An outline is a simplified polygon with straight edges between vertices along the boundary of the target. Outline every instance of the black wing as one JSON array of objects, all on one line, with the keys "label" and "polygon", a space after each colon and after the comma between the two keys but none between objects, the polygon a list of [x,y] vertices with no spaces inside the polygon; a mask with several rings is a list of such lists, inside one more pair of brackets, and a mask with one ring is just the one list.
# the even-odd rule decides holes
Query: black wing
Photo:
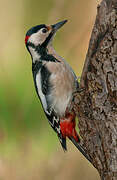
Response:
[{"label": "black wing", "polygon": [[55,115],[55,112],[51,110],[50,114],[46,113],[46,115],[51,126],[57,134],[60,142],[64,151],[68,150],[67,149],[66,144],[66,138],[63,137],[61,132],[60,125],[60,118],[59,117]]}]

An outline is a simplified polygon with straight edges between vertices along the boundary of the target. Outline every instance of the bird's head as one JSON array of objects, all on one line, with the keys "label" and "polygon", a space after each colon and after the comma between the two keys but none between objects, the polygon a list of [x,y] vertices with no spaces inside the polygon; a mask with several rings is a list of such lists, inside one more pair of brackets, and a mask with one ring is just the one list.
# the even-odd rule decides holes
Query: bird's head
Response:
[{"label": "bird's head", "polygon": [[67,21],[68,20],[63,20],[65,21],[62,21],[53,25],[47,25],[43,24],[39,25],[33,27],[27,31],[25,39],[25,43],[27,48],[33,57],[33,50],[31,49],[35,49],[39,47],[42,48],[40,47],[44,48],[48,48],[46,47],[51,43],[54,36],[57,30],[63,26]]}]

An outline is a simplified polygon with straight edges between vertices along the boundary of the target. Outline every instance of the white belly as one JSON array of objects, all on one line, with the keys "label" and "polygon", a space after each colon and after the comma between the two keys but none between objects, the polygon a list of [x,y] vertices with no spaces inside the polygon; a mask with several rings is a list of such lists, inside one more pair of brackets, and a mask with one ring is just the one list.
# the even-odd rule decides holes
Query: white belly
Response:
[{"label": "white belly", "polygon": [[[67,107],[70,102],[72,97],[72,92],[74,91],[72,91],[70,83],[66,82],[62,82],[63,80],[61,78],[56,81],[56,83],[54,83],[51,93],[49,95],[45,96],[42,91],[41,82],[41,76],[40,71],[39,71],[36,77],[36,80],[38,92],[39,95],[45,111],[47,112],[48,107],[49,109],[53,109],[56,113],[57,115],[62,116],[64,115]],[[51,79],[56,78],[54,74],[54,78],[52,74]],[[69,89],[68,87],[69,85]]]},{"label": "white belly", "polygon": [[72,82],[70,78],[72,78],[73,78],[73,76],[71,77],[70,74],[67,76],[67,80],[64,78],[66,78],[64,74],[65,73],[61,73],[61,75],[57,73],[55,74],[53,74],[50,79],[53,85],[52,92],[48,97],[49,101],[51,102],[51,106],[59,116],[63,116],[65,113],[66,109],[69,105],[72,98],[72,97],[74,90],[74,85],[75,87],[73,79],[72,80]]},{"label": "white belly", "polygon": [[40,97],[45,110],[48,109],[53,109],[56,113],[56,114],[60,116],[64,116],[67,108],[70,104],[72,99],[73,93],[76,89],[76,78],[73,72],[69,66],[70,65],[66,64],[63,60],[63,62],[59,63],[48,62],[46,65],[47,68],[51,73],[49,80],[49,82],[48,83],[52,86],[50,86],[51,88],[50,93],[45,96],[43,95],[42,90],[40,84],[41,84],[40,81],[41,80],[40,73],[38,75],[36,80],[38,85],[38,91],[41,96],[42,97]]},{"label": "white belly", "polygon": [[70,93],[67,92],[66,94],[61,94],[60,96],[56,96],[54,92],[53,91],[52,95],[49,95],[48,98],[50,100],[51,104],[51,108],[55,110],[53,111],[55,111],[57,115],[62,116],[66,115],[65,114],[66,109],[70,103],[71,99],[72,99],[72,95],[70,91]]}]

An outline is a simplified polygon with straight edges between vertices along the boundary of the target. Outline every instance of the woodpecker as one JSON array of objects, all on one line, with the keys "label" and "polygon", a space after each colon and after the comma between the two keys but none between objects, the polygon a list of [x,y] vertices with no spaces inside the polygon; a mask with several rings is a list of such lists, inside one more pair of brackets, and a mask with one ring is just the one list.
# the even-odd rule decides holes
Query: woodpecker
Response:
[{"label": "woodpecker", "polygon": [[47,25],[43,24],[35,26],[28,30],[25,37],[25,44],[31,56],[32,60],[32,71],[35,88],[38,96],[40,100],[44,111],[49,122],[51,126],[57,134],[63,149],[63,150],[67,150],[66,142],[66,138],[69,138],[73,143],[81,152],[88,159],[84,150],[80,144],[80,138],[75,128],[75,119],[76,115],[71,106],[74,97],[74,93],[79,90],[79,85],[75,73],[65,60],[57,54],[52,45],[53,39],[58,29],[59,29],[68,21],[66,20],[60,22],[53,25]]}]

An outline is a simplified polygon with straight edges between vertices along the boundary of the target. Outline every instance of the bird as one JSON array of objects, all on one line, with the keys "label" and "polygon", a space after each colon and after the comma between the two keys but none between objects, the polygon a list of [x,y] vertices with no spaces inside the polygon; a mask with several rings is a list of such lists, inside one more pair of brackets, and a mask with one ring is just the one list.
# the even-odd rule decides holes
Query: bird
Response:
[{"label": "bird", "polygon": [[83,148],[80,144],[80,137],[76,130],[76,121],[75,119],[76,115],[72,107],[72,103],[74,98],[74,93],[80,90],[79,85],[76,75],[73,70],[69,64],[62,57],[58,55],[53,47],[53,40],[57,31],[68,21],[66,19],[55,24],[50,25],[42,24],[34,26],[27,31],[25,38],[25,44],[27,49],[31,56],[32,62],[32,71],[34,83],[37,94],[47,118],[49,123],[53,129],[56,133],[64,151],[67,151],[66,138],[70,139],[72,142],[89,161],[89,158]]}]

